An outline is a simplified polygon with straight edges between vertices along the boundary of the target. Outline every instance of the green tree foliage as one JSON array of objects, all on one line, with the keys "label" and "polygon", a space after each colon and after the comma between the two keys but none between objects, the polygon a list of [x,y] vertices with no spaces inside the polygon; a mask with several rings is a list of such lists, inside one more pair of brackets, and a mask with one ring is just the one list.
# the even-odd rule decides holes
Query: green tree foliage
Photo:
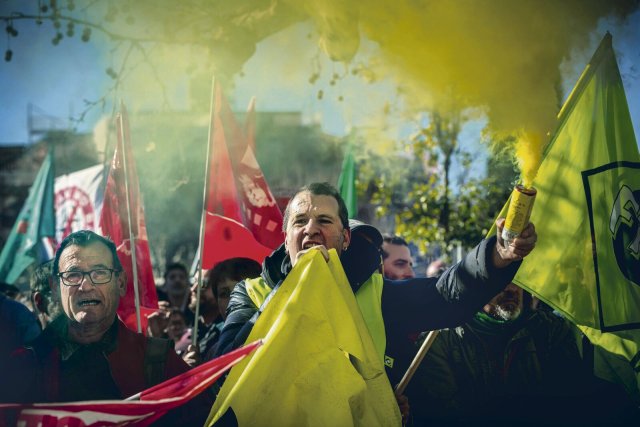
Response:
[{"label": "green tree foliage", "polygon": [[[464,247],[472,247],[485,236],[509,195],[516,178],[516,174],[510,159],[505,154],[489,158],[486,177],[474,177],[469,174],[473,160],[469,153],[460,148],[458,138],[463,119],[459,114],[445,115],[434,113],[429,116],[429,123],[421,128],[405,145],[411,155],[404,158],[371,159],[361,166],[359,193],[363,195],[370,193],[370,202],[374,205],[378,216],[393,216],[395,224],[394,232],[417,245],[422,253],[427,252],[431,244],[439,244],[444,251],[451,251],[457,241]],[[454,164],[459,173],[453,178]]]}]

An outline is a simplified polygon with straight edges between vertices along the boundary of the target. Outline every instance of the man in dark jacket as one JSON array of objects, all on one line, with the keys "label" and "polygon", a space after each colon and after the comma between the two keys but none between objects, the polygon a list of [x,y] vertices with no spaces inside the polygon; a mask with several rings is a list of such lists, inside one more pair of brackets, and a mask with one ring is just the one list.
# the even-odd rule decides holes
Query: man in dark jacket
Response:
[{"label": "man in dark jacket", "polygon": [[[285,243],[266,259],[263,266],[262,283],[272,291],[257,305],[247,291],[247,282],[242,282],[235,287],[230,299],[226,321],[219,340],[218,354],[223,354],[243,344],[262,310],[301,256],[312,250],[320,250],[328,260],[328,249],[335,249],[340,255],[345,272],[354,292],[377,275],[381,262],[380,246],[383,239],[377,229],[364,224],[350,230],[346,205],[335,188],[326,183],[314,183],[301,189],[290,201],[284,214],[283,228],[286,234]],[[534,248],[537,236],[531,223],[520,236],[507,247],[499,237],[482,241],[463,261],[447,270],[439,279],[419,278],[396,282],[383,279],[381,306],[386,338],[385,364],[392,367],[397,339],[405,340],[408,334],[415,331],[436,329],[460,324],[507,285],[515,274],[522,258]],[[404,373],[390,374],[391,383],[395,384]],[[497,229],[502,230],[503,220],[499,220]]]},{"label": "man in dark jacket", "polygon": [[523,425],[528,426],[568,426],[632,425],[626,421],[637,420],[638,411],[633,409],[631,403],[617,387],[595,379],[581,357],[574,329],[568,321],[545,310],[532,310],[524,303],[526,295],[517,285],[511,283],[468,321],[456,328],[441,330],[413,379],[411,399],[415,425],[444,426],[488,425],[495,426]]},{"label": "man in dark jacket", "polygon": [[[6,388],[11,389],[10,401],[23,403],[40,402],[62,402],[116,399],[123,399],[188,370],[188,366],[177,356],[168,340],[145,337],[130,330],[115,316],[120,297],[126,293],[126,275],[118,258],[113,242],[90,231],[84,230],[70,234],[61,244],[57,251],[53,267],[53,275],[58,281],[55,286],[64,313],[57,317],[36,340],[14,354],[11,362],[15,369]],[[206,413],[206,403],[198,399],[190,410],[179,409],[178,420],[202,422]]]}]

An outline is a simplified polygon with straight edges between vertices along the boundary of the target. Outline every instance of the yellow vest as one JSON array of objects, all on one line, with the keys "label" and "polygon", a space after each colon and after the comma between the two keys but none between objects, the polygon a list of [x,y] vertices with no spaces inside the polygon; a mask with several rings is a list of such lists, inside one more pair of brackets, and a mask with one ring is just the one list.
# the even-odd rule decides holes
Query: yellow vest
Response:
[{"label": "yellow vest", "polygon": [[[355,295],[356,300],[373,341],[381,361],[384,363],[384,356],[386,345],[386,341],[385,328],[381,308],[381,301],[383,285],[383,276],[379,273],[374,273],[358,290]],[[260,307],[272,290],[266,283],[262,277],[244,280],[247,293],[256,307]]]}]

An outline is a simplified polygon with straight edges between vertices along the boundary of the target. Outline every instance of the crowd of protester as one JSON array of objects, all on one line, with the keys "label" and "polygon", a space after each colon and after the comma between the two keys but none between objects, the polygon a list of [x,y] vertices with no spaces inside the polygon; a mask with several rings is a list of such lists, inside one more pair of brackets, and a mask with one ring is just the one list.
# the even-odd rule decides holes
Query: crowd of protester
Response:
[{"label": "crowd of protester", "polygon": [[[220,262],[204,274],[202,285],[191,279],[183,263],[168,264],[162,286],[158,287],[159,308],[148,317],[148,326],[143,335],[130,330],[116,316],[119,298],[125,293],[126,277],[112,241],[87,230],[71,233],[60,245],[54,259],[35,268],[31,280],[30,299],[18,302],[19,291],[4,283],[0,291],[0,373],[3,379],[0,402],[21,403],[123,399],[242,345],[268,299],[257,301],[249,293],[256,288],[275,290],[300,258],[311,250],[337,249],[354,293],[380,275],[383,320],[386,334],[385,364],[391,387],[397,384],[413,359],[427,330],[442,329],[405,392],[397,397],[405,424],[417,425],[623,425],[638,414],[638,406],[621,387],[596,378],[584,351],[589,345],[573,325],[538,302],[511,281],[520,262],[533,248],[537,237],[532,225],[523,234],[522,244],[516,250],[505,247],[498,236],[483,241],[459,264],[447,266],[441,260],[430,266],[426,277],[415,273],[408,243],[399,236],[383,235],[369,225],[347,220],[346,209],[337,191],[324,183],[304,187],[291,200],[284,217],[285,243],[261,264],[247,258],[234,258]],[[211,389],[160,419],[160,425],[203,425],[216,394]],[[197,337],[192,336],[197,321]]]}]

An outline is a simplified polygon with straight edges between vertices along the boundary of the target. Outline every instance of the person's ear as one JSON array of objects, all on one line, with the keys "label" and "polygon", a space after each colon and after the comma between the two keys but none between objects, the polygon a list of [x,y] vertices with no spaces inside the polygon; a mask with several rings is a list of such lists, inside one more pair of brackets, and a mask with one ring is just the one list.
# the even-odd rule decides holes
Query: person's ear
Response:
[{"label": "person's ear", "polygon": [[126,271],[123,270],[118,273],[117,281],[118,289],[119,287],[119,292],[121,297],[125,295],[126,294],[127,276]]},{"label": "person's ear", "polygon": [[343,251],[347,249],[350,244],[351,238],[351,230],[345,228],[343,231]]},{"label": "person's ear", "polygon": [[37,291],[33,293],[32,298],[32,302],[38,313],[42,313],[47,314],[46,312],[46,308],[44,302],[41,292]]}]

